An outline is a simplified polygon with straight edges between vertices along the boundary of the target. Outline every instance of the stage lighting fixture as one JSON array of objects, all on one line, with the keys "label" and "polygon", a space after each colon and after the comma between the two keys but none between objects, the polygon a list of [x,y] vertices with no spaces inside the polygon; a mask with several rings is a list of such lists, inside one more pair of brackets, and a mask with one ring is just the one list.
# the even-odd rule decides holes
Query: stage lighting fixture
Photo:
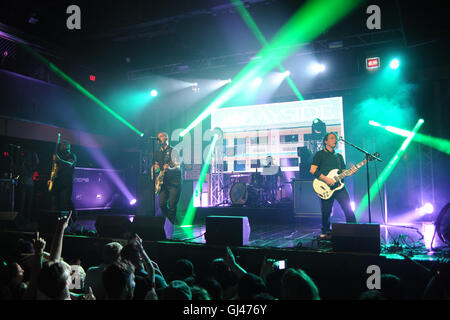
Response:
[{"label": "stage lighting fixture", "polygon": [[153,91],[152,89],[150,93],[152,97],[154,97],[158,96],[158,91],[153,89]]},{"label": "stage lighting fixture", "polygon": [[434,207],[431,203],[427,202],[421,207],[417,210],[420,216],[422,216],[433,213],[434,211]]},{"label": "stage lighting fixture", "polygon": [[313,74],[317,74],[325,71],[326,68],[324,64],[314,63],[310,65],[310,72]]},{"label": "stage lighting fixture", "polygon": [[317,118],[313,120],[312,127],[312,134],[315,140],[321,140],[326,133],[326,124],[322,121],[319,119]]},{"label": "stage lighting fixture", "polygon": [[136,199],[132,199],[130,202],[130,205],[135,205],[137,201]]},{"label": "stage lighting fixture", "polygon": [[288,70],[286,71],[282,74],[286,77],[290,76],[291,74],[292,73]]},{"label": "stage lighting fixture", "polygon": [[391,60],[390,64],[390,68],[393,69],[397,69],[399,67],[400,63],[398,59],[394,59],[392,60]]}]

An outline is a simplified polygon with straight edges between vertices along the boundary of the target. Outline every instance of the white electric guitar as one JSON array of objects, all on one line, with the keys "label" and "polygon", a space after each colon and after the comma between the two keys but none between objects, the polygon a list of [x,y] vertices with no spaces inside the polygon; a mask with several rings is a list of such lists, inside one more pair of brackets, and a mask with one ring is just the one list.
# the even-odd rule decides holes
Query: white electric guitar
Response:
[{"label": "white electric guitar", "polygon": [[[332,196],[334,192],[343,188],[344,186],[342,179],[355,173],[357,169],[363,166],[367,163],[367,158],[351,168],[340,173],[338,173],[339,169],[334,169],[330,171],[326,176],[335,180],[337,182],[333,186],[329,186],[328,184],[323,181],[316,178],[313,182],[313,186],[314,190],[321,199],[328,199]],[[374,153],[374,156],[378,158],[380,153]],[[372,157],[369,161],[373,160]]]}]

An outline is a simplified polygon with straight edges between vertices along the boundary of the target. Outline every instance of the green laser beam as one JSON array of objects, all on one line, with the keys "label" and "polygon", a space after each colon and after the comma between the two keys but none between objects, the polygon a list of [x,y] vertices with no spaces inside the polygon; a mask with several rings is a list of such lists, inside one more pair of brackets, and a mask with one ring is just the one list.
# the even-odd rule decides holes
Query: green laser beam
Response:
[{"label": "green laser beam", "polygon": [[230,85],[224,88],[219,94],[194,121],[180,133],[182,137],[210,115],[213,110],[220,107],[227,101],[245,87],[245,84],[250,82],[254,77],[258,76],[262,77],[298,49],[298,44],[304,44],[308,43],[337,22],[354,9],[362,1],[358,0],[310,0],[297,11],[282,27],[273,38],[268,46],[265,46],[258,54],[262,59],[254,59],[241,70]]},{"label": "green laser beam", "polygon": [[[411,141],[423,144],[430,147],[442,152],[446,154],[450,154],[450,140],[442,138],[436,137],[431,136],[419,133],[416,133]],[[409,137],[411,131],[387,125],[383,125],[372,120],[368,122],[370,125],[383,128],[389,132],[405,137]]]},{"label": "green laser beam", "polygon": [[[371,199],[375,199],[375,197],[378,193],[390,175],[393,171],[413,139],[413,138],[424,122],[423,119],[419,119],[415,126],[408,136],[383,170],[376,181],[372,185],[369,190]],[[363,197],[356,210],[355,211],[355,215],[358,221],[363,213],[367,208],[368,206],[368,192]]]},{"label": "green laser beam", "polygon": [[50,70],[54,72],[63,79],[69,83],[78,90],[105,110],[118,120],[124,124],[136,133],[142,135],[143,133],[133,126],[128,122],[121,116],[116,112],[110,108],[87,90],[57,67],[56,65],[49,61],[34,50],[25,45],[21,45],[35,57],[45,64]]},{"label": "green laser beam", "polygon": [[204,182],[211,163],[211,159],[219,136],[215,134],[209,149],[205,162],[202,167],[198,181],[194,192],[182,223],[183,226],[187,226],[192,225],[195,216],[196,208],[194,205],[194,198],[197,196],[201,196]]},{"label": "green laser beam", "polygon": [[[241,0],[231,0],[232,4],[234,5],[241,17],[255,36],[257,40],[261,43],[263,47],[268,47],[270,45],[264,36],[254,20],[248,11],[245,7]],[[295,85],[291,77],[288,75],[286,79],[289,85],[299,100],[304,100],[304,99],[297,87]],[[279,70],[284,73],[286,70],[281,63],[278,66]]]}]

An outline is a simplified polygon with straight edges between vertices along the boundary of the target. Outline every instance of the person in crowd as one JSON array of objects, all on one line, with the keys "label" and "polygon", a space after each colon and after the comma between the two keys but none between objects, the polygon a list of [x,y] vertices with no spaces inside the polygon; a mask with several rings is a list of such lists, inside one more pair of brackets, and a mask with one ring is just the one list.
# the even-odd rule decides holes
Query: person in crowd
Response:
[{"label": "person in crowd", "polygon": [[0,300],[22,300],[23,297],[27,289],[27,285],[23,282],[24,278],[24,271],[20,265],[16,262],[10,263],[5,263],[0,269],[0,281],[1,291]]},{"label": "person in crowd", "polygon": [[184,281],[180,280],[174,280],[169,283],[167,287],[162,290],[159,296],[160,300],[192,300],[192,293],[191,289]]},{"label": "person in crowd", "polygon": [[117,261],[105,267],[107,268],[102,272],[102,281],[105,292],[105,300],[133,300],[134,296],[135,286],[135,272],[133,264],[129,262],[125,261]]},{"label": "person in crowd", "polygon": [[192,300],[212,300],[211,297],[206,289],[201,287],[197,285],[193,285],[195,286],[191,286]]},{"label": "person in crowd", "polygon": [[281,300],[320,300],[319,291],[315,283],[303,270],[299,269],[289,268],[285,272],[282,278],[281,285]]},{"label": "person in crowd", "polygon": [[171,276],[171,280],[181,280],[185,282],[190,286],[194,285],[196,281],[196,276],[194,271],[194,267],[193,263],[189,260],[184,258],[180,259],[179,259],[175,262],[175,266],[174,271]]},{"label": "person in crowd", "polygon": [[134,296],[134,300],[144,300],[148,292],[156,290],[156,274],[164,279],[159,280],[165,280],[157,264],[149,258],[143,246],[142,239],[138,235],[134,235],[127,245],[124,246],[121,251],[121,258],[130,262],[134,267],[135,282],[136,286]]},{"label": "person in crowd", "polygon": [[102,282],[102,272],[110,265],[120,260],[120,253],[123,246],[118,242],[108,242],[104,247],[102,253],[102,257],[103,263],[97,266],[93,266],[89,268],[86,273],[85,285],[85,289],[91,287],[94,294],[97,300],[105,300],[105,291]]}]

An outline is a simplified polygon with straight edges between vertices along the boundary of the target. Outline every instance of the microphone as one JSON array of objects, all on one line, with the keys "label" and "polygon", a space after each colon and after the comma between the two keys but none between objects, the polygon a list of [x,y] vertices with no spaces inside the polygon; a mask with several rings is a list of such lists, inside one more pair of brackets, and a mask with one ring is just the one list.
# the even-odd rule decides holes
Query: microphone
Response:
[{"label": "microphone", "polygon": [[154,137],[150,136],[151,137],[147,137],[151,140],[159,140],[159,138],[158,137]]}]

